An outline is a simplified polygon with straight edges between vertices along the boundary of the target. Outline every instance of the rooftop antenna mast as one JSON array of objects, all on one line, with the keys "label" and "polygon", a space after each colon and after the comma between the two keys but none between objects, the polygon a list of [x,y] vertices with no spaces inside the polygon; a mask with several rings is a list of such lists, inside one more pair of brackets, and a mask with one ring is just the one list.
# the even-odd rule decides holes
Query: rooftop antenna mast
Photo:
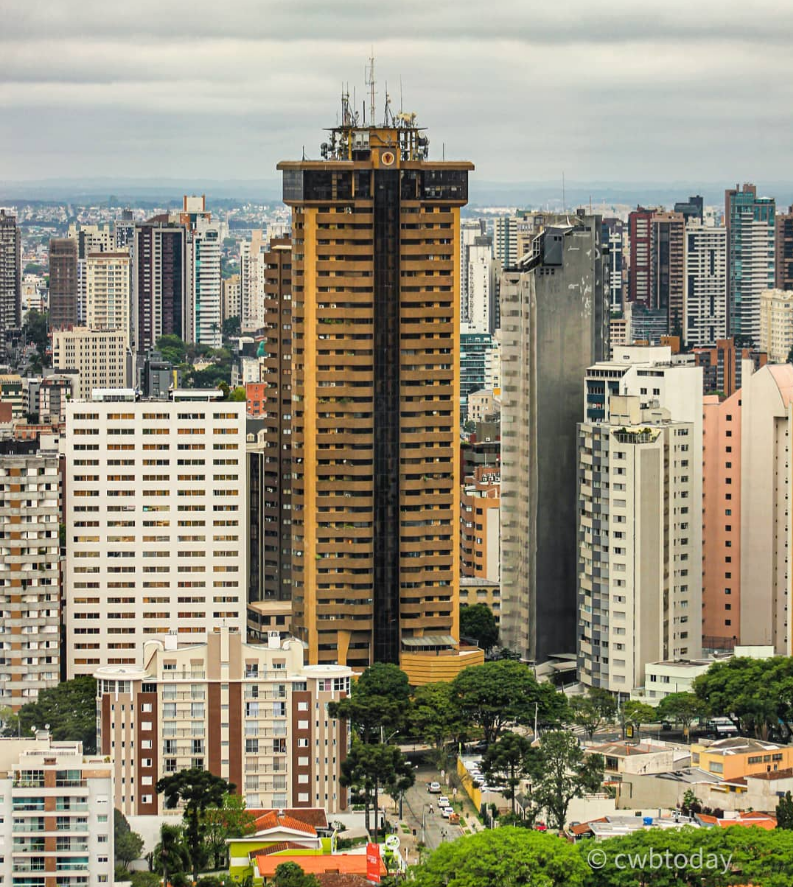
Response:
[{"label": "rooftop antenna mast", "polygon": [[372,46],[372,53],[369,59],[369,67],[366,76],[366,84],[370,89],[370,125],[375,126],[375,120],[376,111],[375,102],[375,60]]}]

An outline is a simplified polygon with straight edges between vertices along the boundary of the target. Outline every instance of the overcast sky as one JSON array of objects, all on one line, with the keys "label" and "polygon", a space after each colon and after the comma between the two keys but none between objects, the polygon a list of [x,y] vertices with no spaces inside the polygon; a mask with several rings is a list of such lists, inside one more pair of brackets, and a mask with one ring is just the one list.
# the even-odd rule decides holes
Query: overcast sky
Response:
[{"label": "overcast sky", "polygon": [[483,181],[557,181],[563,169],[569,181],[696,181],[793,179],[793,2],[789,0],[609,0],[307,0],[0,0],[0,179],[113,176],[229,179],[274,178],[276,161],[318,155],[323,127],[335,124],[342,80],[356,88],[359,106],[364,96],[364,67],[373,43],[380,117],[386,81],[396,107],[402,78],[404,103],[429,130],[432,155],[471,159]]}]

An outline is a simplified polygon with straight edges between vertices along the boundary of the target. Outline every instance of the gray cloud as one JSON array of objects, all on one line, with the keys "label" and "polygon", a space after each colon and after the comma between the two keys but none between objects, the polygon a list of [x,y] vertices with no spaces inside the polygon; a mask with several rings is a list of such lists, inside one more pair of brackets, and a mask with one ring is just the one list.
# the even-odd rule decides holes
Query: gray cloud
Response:
[{"label": "gray cloud", "polygon": [[215,3],[206,0],[122,3],[69,0],[4,0],[0,36],[0,162],[3,179],[98,175],[272,178],[277,160],[317,152],[322,127],[334,124],[342,80],[356,88],[359,107],[364,97],[363,69],[372,43],[377,56],[378,114],[383,104],[386,78],[395,105],[402,79],[406,104],[428,128],[434,151],[473,159],[483,180],[555,180],[564,169],[570,179],[791,179],[787,150],[793,131],[789,110],[793,96],[793,4],[782,0],[752,2],[653,0],[646,4],[616,0],[607,6],[576,0],[553,4],[536,0],[403,0],[391,3],[362,0]]}]

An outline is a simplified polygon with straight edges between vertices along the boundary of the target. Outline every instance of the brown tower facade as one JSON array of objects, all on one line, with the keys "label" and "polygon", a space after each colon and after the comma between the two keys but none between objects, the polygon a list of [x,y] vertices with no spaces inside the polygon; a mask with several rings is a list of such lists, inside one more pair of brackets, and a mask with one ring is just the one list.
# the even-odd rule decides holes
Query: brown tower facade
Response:
[{"label": "brown tower facade", "polygon": [[293,208],[292,582],[294,631],[309,644],[309,662],[367,665],[375,661],[398,662],[405,651],[458,638],[459,522],[458,404],[459,400],[459,213],[467,201],[468,162],[436,162],[427,160],[427,140],[407,114],[385,127],[360,127],[345,105],[342,126],[332,130],[321,161],[282,162],[285,202]]},{"label": "brown tower facade", "polygon": [[74,238],[56,238],[50,240],[49,259],[50,294],[49,313],[50,326],[52,330],[69,329],[78,325],[78,241]]}]

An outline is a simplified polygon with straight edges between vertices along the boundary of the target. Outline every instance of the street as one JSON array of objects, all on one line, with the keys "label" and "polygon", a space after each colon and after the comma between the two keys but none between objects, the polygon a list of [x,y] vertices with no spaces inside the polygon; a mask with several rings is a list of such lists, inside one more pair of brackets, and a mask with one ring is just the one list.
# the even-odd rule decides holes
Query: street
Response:
[{"label": "street", "polygon": [[[449,824],[448,820],[443,818],[438,808],[438,795],[428,793],[427,785],[430,780],[439,778],[434,770],[423,770],[418,773],[415,785],[404,794],[403,819],[411,829],[416,829],[416,842],[423,840],[427,848],[431,850],[436,848],[445,840],[455,840],[462,836],[463,832],[460,826]],[[451,797],[452,790],[442,783],[443,790]],[[431,804],[434,812],[428,812]]]}]

